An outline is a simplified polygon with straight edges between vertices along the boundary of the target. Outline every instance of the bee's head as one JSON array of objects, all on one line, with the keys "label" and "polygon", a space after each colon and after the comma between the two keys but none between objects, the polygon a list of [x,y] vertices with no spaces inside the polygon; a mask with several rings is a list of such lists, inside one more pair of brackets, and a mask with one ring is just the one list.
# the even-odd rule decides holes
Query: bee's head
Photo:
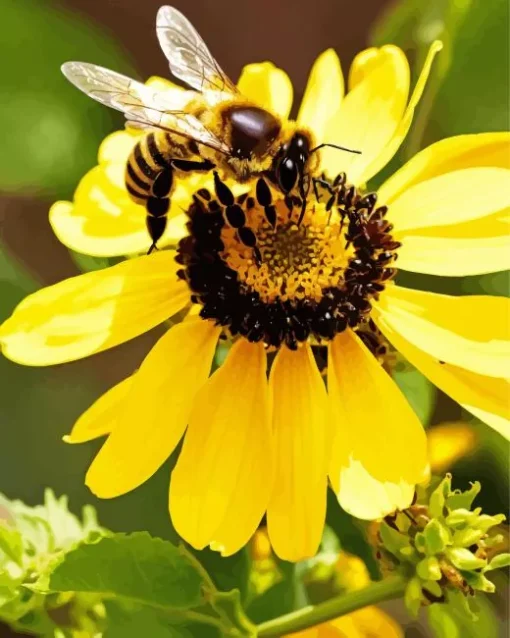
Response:
[{"label": "bee's head", "polygon": [[293,189],[299,179],[303,174],[310,155],[310,151],[311,145],[309,136],[306,133],[297,131],[293,135],[288,142],[283,144],[275,160],[275,171],[278,182],[283,192],[288,193]]}]

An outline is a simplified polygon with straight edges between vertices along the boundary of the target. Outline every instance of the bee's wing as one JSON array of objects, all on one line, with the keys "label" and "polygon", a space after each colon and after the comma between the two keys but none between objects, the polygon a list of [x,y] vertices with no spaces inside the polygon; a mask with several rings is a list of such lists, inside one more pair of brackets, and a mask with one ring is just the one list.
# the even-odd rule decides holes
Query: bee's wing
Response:
[{"label": "bee's wing", "polygon": [[157,91],[128,77],[105,68],[91,64],[78,62],[67,62],[62,67],[62,72],[69,81],[90,97],[103,104],[123,112],[129,122],[141,128],[148,127],[158,128],[182,135],[227,154],[230,149],[215,136],[193,115],[185,111],[186,106],[196,97],[196,93],[175,88],[164,91]]},{"label": "bee's wing", "polygon": [[219,93],[223,95],[215,99],[214,95],[205,96],[211,102],[217,102],[226,97],[239,93],[237,88],[223,71],[213,57],[202,39],[193,26],[181,12],[171,6],[162,6],[158,11],[156,23],[157,34],[161,48],[168,60],[172,74],[183,81],[194,89],[202,93]]}]

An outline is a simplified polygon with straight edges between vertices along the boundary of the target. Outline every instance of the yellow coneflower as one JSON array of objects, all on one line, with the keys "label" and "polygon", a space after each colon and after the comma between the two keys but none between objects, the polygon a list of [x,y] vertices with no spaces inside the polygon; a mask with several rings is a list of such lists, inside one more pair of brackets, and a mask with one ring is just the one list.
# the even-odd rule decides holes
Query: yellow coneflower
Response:
[{"label": "yellow coneflower", "polygon": [[[325,516],[328,476],[342,506],[356,517],[373,519],[410,504],[416,483],[427,473],[427,445],[423,427],[382,365],[386,339],[429,379],[474,414],[508,436],[509,300],[490,296],[455,297],[409,289],[393,284],[396,265],[405,270],[444,276],[474,275],[508,268],[510,254],[506,220],[510,201],[508,133],[490,133],[449,138],[423,150],[371,195],[363,186],[392,158],[409,129],[438,45],[433,46],[410,98],[409,65],[402,50],[392,45],[359,53],[350,70],[347,95],[338,57],[329,49],[315,62],[298,116],[299,126],[310,128],[316,139],[362,150],[362,155],[347,155],[330,148],[321,153],[321,167],[336,196],[332,206],[327,192],[310,197],[301,224],[291,217],[281,195],[272,191],[276,218],[269,224],[255,190],[237,195],[250,212],[248,224],[257,240],[257,252],[245,245],[210,207],[215,192],[200,184],[201,197],[190,199],[198,184],[186,183],[175,202],[165,250],[63,281],[26,298],[0,329],[4,355],[24,365],[51,365],[84,357],[121,343],[190,308],[186,319],[166,332],[133,375],[107,392],[80,418],[67,440],[75,443],[109,435],[87,473],[86,483],[98,497],[111,498],[132,490],[156,473],[184,435],[183,446],[170,482],[170,513],[178,533],[196,548],[212,546],[226,555],[237,551],[251,537],[265,512],[271,541],[279,557],[293,561],[314,554],[320,542]],[[131,203],[123,184],[124,165],[139,133],[116,132],[100,148],[99,165],[83,178],[73,202],[57,202],[49,213],[59,240],[75,250],[96,255],[125,255],[148,250],[144,210]],[[286,119],[292,103],[292,86],[284,72],[267,63],[247,66],[238,83],[245,96]],[[221,337],[233,344],[223,364],[210,375],[215,350]],[[327,363],[327,391],[322,374]]]}]

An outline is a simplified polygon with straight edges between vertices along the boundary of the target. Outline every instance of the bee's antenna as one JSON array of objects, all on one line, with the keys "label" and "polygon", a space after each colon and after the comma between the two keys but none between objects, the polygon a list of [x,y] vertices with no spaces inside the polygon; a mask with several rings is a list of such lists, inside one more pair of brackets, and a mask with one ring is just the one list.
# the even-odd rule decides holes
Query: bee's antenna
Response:
[{"label": "bee's antenna", "polygon": [[321,148],[328,147],[356,154],[361,154],[362,152],[358,150],[356,150],[350,149],[345,147],[330,143],[322,143],[311,150],[310,153],[311,154],[321,149]]}]

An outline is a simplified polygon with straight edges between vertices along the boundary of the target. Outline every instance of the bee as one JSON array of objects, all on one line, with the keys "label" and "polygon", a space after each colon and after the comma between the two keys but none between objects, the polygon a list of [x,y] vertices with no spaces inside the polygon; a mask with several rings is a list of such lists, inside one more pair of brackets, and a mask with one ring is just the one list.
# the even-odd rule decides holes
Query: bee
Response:
[{"label": "bee", "polygon": [[[315,171],[319,160],[314,154],[326,145],[348,150],[331,144],[314,145],[313,133],[290,123],[284,124],[276,115],[246,99],[220,67],[195,29],[182,13],[170,6],[162,6],[157,13],[156,30],[159,43],[168,61],[172,74],[189,86],[190,90],[175,88],[157,90],[111,70],[90,63],[68,62],[62,66],[62,72],[68,80],[90,97],[125,114],[126,126],[145,130],[146,134],[134,147],[126,164],[125,186],[132,200],[145,207],[148,232],[152,241],[149,252],[153,250],[165,231],[172,193],[177,179],[184,174],[214,172],[214,182],[217,199],[223,207],[226,222],[238,230],[239,238],[247,245],[254,245],[254,235],[245,226],[247,217],[224,180],[232,178],[240,184],[258,176],[258,199],[269,220],[274,220],[271,191],[264,178],[281,191],[290,210],[298,200],[302,207],[300,219],[304,213],[309,185],[309,174]],[[296,190],[300,197],[291,196]]]}]

